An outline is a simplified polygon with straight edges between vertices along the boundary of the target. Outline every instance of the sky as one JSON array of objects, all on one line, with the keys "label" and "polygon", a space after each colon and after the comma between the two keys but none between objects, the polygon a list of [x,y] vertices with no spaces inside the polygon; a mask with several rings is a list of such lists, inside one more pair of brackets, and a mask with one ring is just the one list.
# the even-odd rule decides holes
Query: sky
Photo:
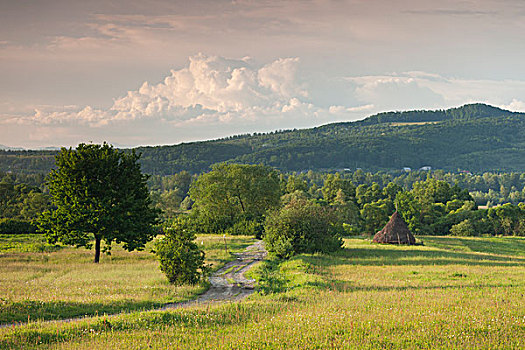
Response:
[{"label": "sky", "polygon": [[379,112],[418,109],[442,109],[474,102],[482,102],[515,111],[525,111],[525,0],[442,1],[436,0],[311,0],[283,1],[213,0],[194,1],[134,0],[0,0],[0,145],[31,148],[77,145],[82,142],[108,142],[119,147],[170,144],[223,137],[237,134],[316,126],[333,122],[358,120]]}]

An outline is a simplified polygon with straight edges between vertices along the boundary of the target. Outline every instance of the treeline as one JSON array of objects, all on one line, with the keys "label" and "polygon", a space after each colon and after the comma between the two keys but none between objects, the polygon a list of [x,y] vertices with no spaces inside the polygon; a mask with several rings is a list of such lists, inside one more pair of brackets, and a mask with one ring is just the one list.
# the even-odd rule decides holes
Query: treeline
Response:
[{"label": "treeline", "polygon": [[33,174],[40,175],[49,173],[54,166],[55,156],[58,152],[54,151],[22,151],[0,150],[0,172],[7,172],[19,175],[20,174]]},{"label": "treeline", "polygon": [[[237,164],[215,166],[213,172],[194,177],[185,172],[172,177],[170,181],[164,180],[167,193],[178,192],[178,200],[172,203],[179,204],[179,210],[175,209],[164,216],[168,221],[182,213],[192,213],[194,224],[198,225],[201,232],[249,233],[262,236],[264,212],[269,209],[275,209],[277,201],[282,207],[292,202],[302,201],[329,210],[343,233],[347,235],[364,233],[373,234],[381,228],[397,208],[415,234],[436,235],[454,234],[458,235],[503,234],[523,235],[525,231],[525,206],[508,200],[518,198],[524,192],[525,174],[499,174],[487,173],[480,175],[446,173],[442,171],[428,172],[411,172],[394,174],[365,172],[361,170],[343,173],[318,173],[311,171],[304,173],[272,173],[278,186],[278,196],[261,204],[257,204],[250,198],[258,193],[262,198],[268,192],[261,192],[262,180],[258,187],[254,187],[255,180],[248,181],[238,174]],[[490,192],[495,203],[507,203],[501,205],[480,209],[476,200],[469,191],[468,185],[477,190],[472,193]],[[272,193],[276,193],[275,184],[267,188],[273,188]],[[266,208],[264,203],[275,203]],[[252,213],[249,208],[259,208]],[[519,196],[510,194],[520,192]],[[187,195],[182,199],[187,188]]]},{"label": "treeline", "polygon": [[11,174],[0,174],[0,233],[32,233],[36,232],[36,226],[35,221],[42,212],[50,206],[49,196],[43,192],[42,187],[44,178],[41,174],[31,175],[19,175],[18,177]]},{"label": "treeline", "polygon": [[512,116],[519,113],[503,110],[499,108],[483,104],[478,103],[466,105],[456,108],[451,108],[447,110],[437,110],[433,111],[419,110],[400,112],[386,112],[377,114],[366,119],[362,123],[367,125],[383,123],[402,122],[429,122],[449,120],[461,120],[477,118],[496,117]]},{"label": "treeline", "polygon": [[[284,172],[312,170],[316,171],[361,168],[367,171],[393,170],[407,167],[418,169],[425,166],[452,171],[463,169],[473,172],[500,171],[525,171],[525,120],[524,115],[481,104],[475,104],[442,111],[426,111],[396,112],[376,115],[359,122],[337,123],[309,129],[284,131],[265,134],[244,135],[212,141],[192,143],[173,146],[143,147],[139,149],[143,154],[142,163],[146,172],[157,174],[168,174],[185,170],[193,173],[206,172],[213,163],[225,161],[233,163],[262,164],[276,168]],[[428,122],[434,122],[421,125],[409,123]]]},{"label": "treeline", "polygon": [[[521,234],[521,204],[525,199],[525,173],[485,173],[478,175],[464,172],[456,173],[445,172],[441,170],[431,171],[366,172],[359,169],[353,172],[327,173],[310,171],[301,173],[282,173],[275,170],[279,188],[279,201],[283,203],[290,202],[291,198],[307,200],[323,207],[329,207],[341,218],[340,223],[346,234],[372,233],[382,227],[397,206],[404,214],[407,221],[416,234],[459,234],[458,228],[471,228],[470,234]],[[39,214],[50,206],[43,175],[35,174],[19,175],[0,173],[0,217],[3,221],[0,232],[27,230]],[[194,208],[196,185],[204,180],[209,172],[198,176],[185,171],[167,176],[154,175],[147,179],[153,206],[161,210],[163,221],[169,221],[183,213],[199,210]],[[224,220],[209,220],[202,230],[209,232],[221,231],[231,233],[247,231],[262,233],[262,221],[237,222],[233,214],[225,215],[216,215]],[[497,219],[507,224],[496,223]],[[194,196],[190,194],[194,187]]]},{"label": "treeline", "polygon": [[[509,203],[516,204],[525,201],[525,173],[494,173],[488,172],[481,174],[473,174],[466,172],[446,172],[442,170],[427,171],[366,172],[360,169],[354,171],[344,171],[339,173],[340,177],[346,180],[350,180],[356,187],[363,184],[370,186],[376,182],[381,188],[387,187],[390,182],[406,190],[411,190],[416,182],[420,182],[432,178],[445,182],[452,186],[456,185],[463,189],[467,189],[477,205],[489,207]],[[182,204],[183,209],[187,209],[192,200],[188,197],[190,185],[199,176],[183,171],[174,175],[164,176],[157,175],[151,176],[148,182],[155,203],[159,203],[160,208],[175,207]],[[304,172],[280,173],[281,182],[291,177],[297,182],[301,182],[310,194],[317,198],[321,195],[320,191],[329,173],[312,171]]]}]

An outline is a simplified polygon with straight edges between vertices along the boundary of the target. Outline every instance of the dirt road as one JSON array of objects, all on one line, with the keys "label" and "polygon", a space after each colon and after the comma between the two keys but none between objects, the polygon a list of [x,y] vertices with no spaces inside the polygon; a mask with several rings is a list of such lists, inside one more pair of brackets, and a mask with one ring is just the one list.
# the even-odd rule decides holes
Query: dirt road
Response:
[{"label": "dirt road", "polygon": [[[216,303],[220,302],[241,300],[254,292],[254,288],[255,280],[247,279],[244,275],[254,264],[263,259],[267,254],[262,241],[257,241],[256,243],[246,248],[246,250],[240,253],[234,253],[236,259],[215,272],[209,278],[211,285],[209,289],[194,300],[184,302],[164,304],[163,308],[147,310],[150,311],[156,311],[181,308],[189,307],[195,305],[209,303]],[[78,317],[66,319],[45,321],[43,323],[51,323],[72,322],[84,319]],[[22,326],[28,323],[9,323],[7,324],[1,324],[0,328]],[[105,317],[110,317],[123,314],[106,315]]]},{"label": "dirt road", "polygon": [[234,254],[237,258],[233,261],[228,263],[223,267],[211,275],[209,279],[211,286],[207,291],[194,300],[185,302],[166,304],[161,310],[185,307],[197,304],[240,300],[253,293],[255,281],[247,278],[244,275],[255,263],[265,258],[267,254],[262,241],[259,241],[250,246],[243,252]]}]

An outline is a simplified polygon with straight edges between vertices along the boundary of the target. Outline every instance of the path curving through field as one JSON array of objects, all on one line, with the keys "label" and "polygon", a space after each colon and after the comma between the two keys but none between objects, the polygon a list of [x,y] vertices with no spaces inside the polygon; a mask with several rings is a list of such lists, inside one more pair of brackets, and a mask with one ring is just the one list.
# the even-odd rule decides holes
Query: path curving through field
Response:
[{"label": "path curving through field", "polygon": [[228,263],[210,276],[209,281],[211,285],[209,289],[194,300],[176,303],[170,303],[165,305],[161,310],[163,310],[186,307],[198,304],[241,300],[254,292],[255,280],[246,278],[244,274],[256,263],[264,259],[268,252],[265,250],[263,241],[257,241],[256,243],[249,246],[242,253],[233,253],[237,259]]},{"label": "path curving through field", "polygon": [[[237,258],[215,272],[208,278],[211,285],[208,290],[193,300],[175,303],[168,303],[160,308],[144,310],[145,311],[162,311],[172,309],[184,308],[201,304],[216,303],[241,300],[254,292],[255,280],[246,278],[244,274],[258,262],[264,259],[267,254],[263,241],[259,241],[247,247],[245,251],[238,253],[232,253]],[[43,321],[40,323],[65,323],[83,320],[95,316],[89,316],[85,317],[78,317],[55,320]],[[7,323],[5,324],[0,324],[0,328],[23,326],[29,323]],[[106,318],[124,314],[121,313],[105,315]]]}]

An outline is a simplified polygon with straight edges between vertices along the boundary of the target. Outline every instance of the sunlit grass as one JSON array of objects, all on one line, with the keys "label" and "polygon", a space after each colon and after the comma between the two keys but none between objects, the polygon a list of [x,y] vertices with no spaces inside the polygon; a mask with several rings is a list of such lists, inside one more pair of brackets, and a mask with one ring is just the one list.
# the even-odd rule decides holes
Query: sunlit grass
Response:
[{"label": "sunlit grass", "polygon": [[[143,252],[128,252],[117,246],[113,248],[111,256],[103,255],[99,264],[92,263],[93,251],[82,248],[65,247],[55,252],[34,253],[30,247],[36,244],[41,244],[42,236],[36,235],[29,235],[24,237],[18,237],[16,245],[9,243],[11,247],[0,254],[0,323],[5,323],[38,319],[56,319],[75,316],[92,315],[157,307],[169,302],[175,302],[193,298],[205,289],[206,285],[188,286],[171,286],[159,269],[155,256],[150,251],[152,246],[150,243]],[[217,266],[232,258],[229,252],[243,250],[253,239],[246,237],[223,237],[208,235],[198,237],[198,243],[206,253],[207,262]],[[13,241],[12,237],[1,236],[0,240],[5,248],[8,244],[4,241]],[[228,254],[223,246],[225,238],[228,243]],[[12,246],[18,246],[22,252],[17,252]]]},{"label": "sunlit grass", "polygon": [[44,235],[27,234],[23,235],[18,235],[0,234],[0,253],[13,252],[39,252],[43,253],[56,251],[61,249],[62,247],[58,245],[52,245],[47,243],[45,239]]},{"label": "sunlit grass", "polygon": [[67,324],[37,324],[11,329],[0,330],[0,347],[32,348],[41,343],[42,348],[75,349],[167,349],[317,349],[333,348],[364,349],[370,348],[387,349],[525,349],[525,251],[523,238],[505,238],[500,241],[490,238],[424,237],[425,246],[405,246],[375,245],[364,239],[345,239],[345,250],[331,256],[318,254],[297,256],[282,264],[275,261],[260,265],[252,275],[269,277],[282,281],[273,285],[276,289],[273,294],[269,286],[266,295],[256,294],[241,303],[192,307],[188,309],[159,312],[138,312],[109,319],[95,318]]}]

